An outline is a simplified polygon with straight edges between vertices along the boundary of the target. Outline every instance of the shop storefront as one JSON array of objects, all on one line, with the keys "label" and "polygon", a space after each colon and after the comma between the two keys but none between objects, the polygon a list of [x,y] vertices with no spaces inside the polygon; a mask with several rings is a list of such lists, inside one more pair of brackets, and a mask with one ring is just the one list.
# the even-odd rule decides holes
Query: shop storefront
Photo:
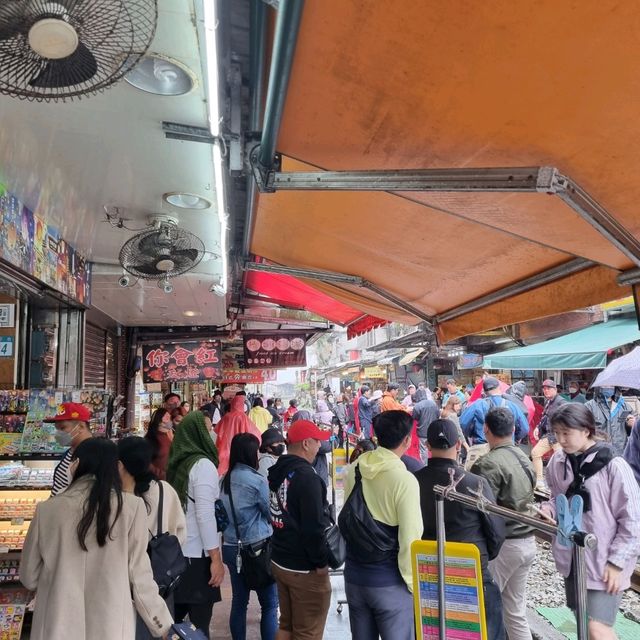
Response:
[{"label": "shop storefront", "polygon": [[515,380],[522,379],[527,382],[530,393],[539,395],[541,382],[544,378],[551,377],[562,387],[566,387],[569,381],[576,381],[587,388],[592,382],[600,369],[604,369],[611,360],[624,353],[640,340],[640,331],[635,317],[615,319],[588,327],[560,337],[540,343],[485,356],[483,363],[484,370],[508,375]]}]

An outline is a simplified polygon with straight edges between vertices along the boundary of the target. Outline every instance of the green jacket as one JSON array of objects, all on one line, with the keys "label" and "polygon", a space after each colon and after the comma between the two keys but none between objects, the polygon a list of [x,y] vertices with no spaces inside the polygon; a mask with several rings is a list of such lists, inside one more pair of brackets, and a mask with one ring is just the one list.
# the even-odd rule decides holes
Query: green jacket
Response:
[{"label": "green jacket", "polygon": [[[528,513],[527,505],[534,502],[535,475],[532,464],[526,455],[513,443],[499,444],[488,453],[477,460],[471,468],[471,472],[484,477],[488,482],[495,495],[497,504],[504,507],[523,513]],[[506,519],[506,538],[521,538],[533,535],[533,527]]]}]

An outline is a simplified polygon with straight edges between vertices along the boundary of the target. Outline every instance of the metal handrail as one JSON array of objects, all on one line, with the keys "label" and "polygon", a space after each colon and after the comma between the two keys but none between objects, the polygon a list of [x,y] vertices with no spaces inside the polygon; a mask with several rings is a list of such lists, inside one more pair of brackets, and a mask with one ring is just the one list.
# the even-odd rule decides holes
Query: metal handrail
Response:
[{"label": "metal handrail", "polygon": [[[440,640],[446,640],[445,569],[444,547],[445,541],[444,500],[451,500],[465,505],[484,513],[489,513],[527,525],[541,532],[557,535],[560,530],[558,525],[500,506],[490,501],[483,495],[481,485],[472,495],[460,493],[455,488],[464,475],[454,480],[455,469],[450,472],[451,482],[449,486],[436,485],[433,489],[436,499],[436,527],[438,570],[439,636]],[[564,535],[572,541],[572,561],[574,569],[574,586],[576,594],[576,615],[578,640],[588,640],[587,594],[584,552],[585,548],[594,549],[597,545],[597,539],[594,534],[582,531],[574,531]]]}]

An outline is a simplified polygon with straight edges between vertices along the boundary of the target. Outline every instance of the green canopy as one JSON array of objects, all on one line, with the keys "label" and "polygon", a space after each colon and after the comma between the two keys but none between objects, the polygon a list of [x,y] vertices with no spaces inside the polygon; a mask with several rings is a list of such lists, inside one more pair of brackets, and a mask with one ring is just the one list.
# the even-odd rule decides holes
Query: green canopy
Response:
[{"label": "green canopy", "polygon": [[618,319],[588,327],[566,335],[540,343],[485,356],[483,362],[483,369],[551,370],[602,369],[606,367],[607,352],[611,349],[640,340],[640,331],[637,320],[633,319]]}]

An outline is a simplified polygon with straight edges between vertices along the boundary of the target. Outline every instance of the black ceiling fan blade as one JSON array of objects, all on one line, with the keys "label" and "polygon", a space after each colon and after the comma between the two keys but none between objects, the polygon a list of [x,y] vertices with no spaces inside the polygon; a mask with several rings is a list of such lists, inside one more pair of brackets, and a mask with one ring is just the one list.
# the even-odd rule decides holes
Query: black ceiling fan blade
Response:
[{"label": "black ceiling fan blade", "polygon": [[193,262],[197,260],[200,253],[198,249],[192,248],[186,249],[179,249],[171,252],[171,259],[175,260],[177,259],[188,260]]},{"label": "black ceiling fan blade", "polygon": [[14,2],[9,1],[9,3],[0,7],[0,41],[7,40],[27,32],[28,30],[21,6]]},{"label": "black ceiling fan blade", "polygon": [[133,271],[143,274],[151,276],[159,275],[165,272],[158,270],[154,263],[146,263],[148,264],[135,265],[131,265],[129,268]]},{"label": "black ceiling fan blade", "polygon": [[84,44],[79,43],[75,52],[66,58],[55,60],[47,60],[43,69],[29,82],[30,86],[42,88],[60,88],[82,84],[90,80],[98,72],[98,65],[95,57]]}]

